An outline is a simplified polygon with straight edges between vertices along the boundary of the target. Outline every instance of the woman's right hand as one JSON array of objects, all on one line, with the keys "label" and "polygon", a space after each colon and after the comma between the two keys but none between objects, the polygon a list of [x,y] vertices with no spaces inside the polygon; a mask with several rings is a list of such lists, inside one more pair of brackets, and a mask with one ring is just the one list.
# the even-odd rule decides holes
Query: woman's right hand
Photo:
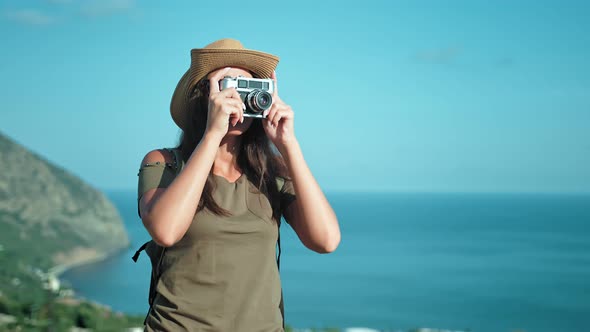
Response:
[{"label": "woman's right hand", "polygon": [[224,137],[228,131],[230,123],[233,127],[239,122],[244,122],[243,114],[245,106],[241,99],[239,94],[235,88],[230,88],[220,91],[219,86],[219,82],[231,68],[227,67],[219,70],[210,77],[209,83],[208,115],[207,119],[206,134],[212,134],[220,139]]}]

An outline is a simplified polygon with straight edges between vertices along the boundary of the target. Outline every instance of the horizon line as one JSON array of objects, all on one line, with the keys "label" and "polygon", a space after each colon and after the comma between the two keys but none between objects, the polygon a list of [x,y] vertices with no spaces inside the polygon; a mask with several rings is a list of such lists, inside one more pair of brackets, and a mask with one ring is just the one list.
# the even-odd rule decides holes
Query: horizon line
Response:
[{"label": "horizon line", "polygon": [[[523,190],[444,190],[431,190],[409,189],[327,189],[322,191],[327,194],[336,194],[340,193],[345,194],[359,193],[373,194],[377,193],[386,194],[515,194],[530,195],[534,194],[543,195],[568,195],[585,196],[590,195],[590,191],[565,191],[561,190],[549,191],[545,190],[541,191]],[[137,191],[137,188],[96,188],[103,192],[126,192]]]}]

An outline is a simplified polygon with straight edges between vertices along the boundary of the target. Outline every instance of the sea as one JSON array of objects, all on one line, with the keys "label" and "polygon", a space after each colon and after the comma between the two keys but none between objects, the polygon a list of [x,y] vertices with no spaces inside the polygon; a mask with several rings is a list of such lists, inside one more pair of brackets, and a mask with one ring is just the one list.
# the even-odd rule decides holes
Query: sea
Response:
[{"label": "sea", "polygon": [[[288,224],[282,223],[280,273],[284,295],[286,324],[298,329],[335,327],[341,329],[361,327],[383,331],[407,331],[418,328],[457,331],[501,332],[590,331],[590,194],[514,193],[393,193],[327,192],[327,197],[337,215],[341,232],[340,246],[330,254],[319,254],[306,248]],[[104,261],[70,269],[60,277],[82,297],[105,304],[117,311],[143,315],[147,313],[150,270],[149,258],[143,251],[136,264],[131,258],[137,248],[150,238],[137,214],[136,191],[107,191],[121,214],[132,244],[130,248]]]}]

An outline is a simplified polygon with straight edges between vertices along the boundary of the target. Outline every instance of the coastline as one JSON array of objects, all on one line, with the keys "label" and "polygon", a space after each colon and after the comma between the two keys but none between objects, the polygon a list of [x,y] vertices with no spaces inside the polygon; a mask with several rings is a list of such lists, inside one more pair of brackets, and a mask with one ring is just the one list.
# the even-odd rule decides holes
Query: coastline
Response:
[{"label": "coastline", "polygon": [[48,274],[58,278],[64,273],[69,270],[73,268],[83,266],[89,264],[97,263],[103,261],[111,256],[105,253],[103,253],[98,255],[79,260],[74,261],[69,263],[64,263],[56,265],[51,268],[47,271]]},{"label": "coastline", "polygon": [[87,265],[98,263],[115,256],[121,253],[130,248],[130,244],[125,247],[109,252],[98,252],[93,250],[87,251],[79,251],[76,253],[74,253],[74,257],[69,259],[69,262],[57,264],[50,268],[47,272],[47,276],[53,277],[61,282],[62,281],[60,278],[64,273],[71,269]]}]

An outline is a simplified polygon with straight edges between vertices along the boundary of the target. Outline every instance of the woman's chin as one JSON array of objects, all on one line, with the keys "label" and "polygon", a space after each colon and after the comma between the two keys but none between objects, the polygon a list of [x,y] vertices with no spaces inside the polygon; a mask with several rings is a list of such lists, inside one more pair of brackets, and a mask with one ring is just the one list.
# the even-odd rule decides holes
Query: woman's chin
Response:
[{"label": "woman's chin", "polygon": [[229,127],[226,136],[236,136],[241,135],[250,127],[252,120],[252,118],[244,118],[244,122],[242,123],[238,122],[235,126],[232,126],[230,122]]},{"label": "woman's chin", "polygon": [[237,136],[242,135],[245,131],[246,130],[236,129],[229,129],[225,136]]}]

